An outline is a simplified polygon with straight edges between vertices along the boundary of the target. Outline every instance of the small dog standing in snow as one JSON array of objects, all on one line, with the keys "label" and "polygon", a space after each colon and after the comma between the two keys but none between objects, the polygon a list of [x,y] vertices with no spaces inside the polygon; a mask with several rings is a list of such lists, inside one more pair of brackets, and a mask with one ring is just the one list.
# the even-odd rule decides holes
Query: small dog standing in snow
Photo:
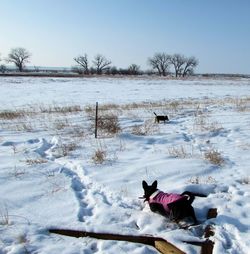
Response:
[{"label": "small dog standing in snow", "polygon": [[154,181],[152,185],[148,185],[145,181],[142,181],[142,186],[144,190],[144,194],[143,198],[145,199],[143,202],[148,201],[151,211],[155,212],[168,217],[172,220],[177,222],[187,217],[191,217],[196,225],[197,221],[195,214],[194,209],[191,205],[195,198],[195,196],[206,197],[205,195],[186,191],[181,194],[171,193],[165,193],[157,189],[157,181]]},{"label": "small dog standing in snow", "polygon": [[169,119],[167,115],[158,115],[154,112],[153,112],[155,115],[155,122],[160,123],[158,122],[163,121],[165,124],[165,121],[169,121]]}]

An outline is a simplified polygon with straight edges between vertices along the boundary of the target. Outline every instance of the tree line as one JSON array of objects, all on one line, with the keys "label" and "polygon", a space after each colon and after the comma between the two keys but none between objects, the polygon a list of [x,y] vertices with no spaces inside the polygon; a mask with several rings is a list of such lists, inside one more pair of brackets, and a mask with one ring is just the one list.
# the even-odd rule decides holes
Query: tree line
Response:
[{"label": "tree line", "polygon": [[[150,69],[146,74],[151,74],[156,73],[161,76],[167,76],[174,73],[175,77],[184,77],[193,74],[195,69],[198,65],[198,60],[194,57],[187,57],[181,54],[174,54],[172,55],[164,53],[155,53],[152,57],[147,58],[147,63]],[[117,68],[116,66],[112,66],[112,62],[104,56],[100,54],[98,54],[90,61],[87,54],[83,54],[73,58],[73,59],[76,64],[71,70],[80,74],[89,75],[97,74],[98,75],[106,74],[113,75],[119,74],[122,75],[139,75],[145,73],[141,70],[139,65],[135,64],[131,64],[126,68]],[[29,63],[31,57],[31,53],[27,49],[19,47],[20,48],[13,48],[10,52],[5,60],[8,63],[13,63],[20,72],[23,72],[27,63]],[[0,68],[0,72],[5,72],[7,69],[5,65],[1,63]],[[2,60],[0,57],[0,61]]]}]

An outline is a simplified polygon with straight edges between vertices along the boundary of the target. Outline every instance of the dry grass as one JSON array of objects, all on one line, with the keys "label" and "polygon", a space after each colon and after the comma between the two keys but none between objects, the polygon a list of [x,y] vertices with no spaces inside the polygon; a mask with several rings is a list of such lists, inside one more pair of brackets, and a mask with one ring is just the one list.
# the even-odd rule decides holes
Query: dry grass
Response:
[{"label": "dry grass", "polygon": [[32,124],[31,122],[27,122],[25,123],[17,123],[14,127],[14,128],[16,131],[25,132],[30,132],[34,130],[35,128]]},{"label": "dry grass", "polygon": [[177,112],[181,107],[182,109],[182,104],[178,101],[173,101],[169,103],[170,109],[175,112]]},{"label": "dry grass", "polygon": [[199,112],[195,115],[194,122],[194,129],[196,130],[205,131],[214,132],[212,133],[218,132],[222,130],[223,130],[223,128],[221,124],[219,122],[215,121],[210,121],[208,113],[204,113],[201,111],[197,111]]},{"label": "dry grass", "polygon": [[13,110],[7,110],[5,111],[1,111],[0,114],[0,119],[8,120],[12,120],[21,118],[25,117],[26,114],[25,111],[21,110],[11,111]]},{"label": "dry grass", "polygon": [[26,172],[24,168],[20,168],[15,165],[14,168],[14,169],[11,173],[10,171],[10,176],[12,176],[16,178],[19,178],[26,174]]},{"label": "dry grass", "polygon": [[68,156],[71,152],[76,150],[78,146],[75,142],[71,142],[66,144],[61,144],[59,147],[59,152],[63,157]]},{"label": "dry grass", "polygon": [[84,108],[85,113],[89,116],[92,116],[92,118],[95,114],[95,107],[91,105],[86,105]]},{"label": "dry grass", "polygon": [[46,192],[48,195],[53,194],[54,194],[61,191],[65,191],[67,190],[66,185],[65,179],[61,176],[57,176],[59,175],[55,176],[51,178],[47,177],[48,187],[46,188]]},{"label": "dry grass", "polygon": [[68,136],[69,135],[73,138],[77,138],[78,140],[86,137],[86,133],[83,127],[79,125],[71,125],[69,130],[67,132]]},{"label": "dry grass", "polygon": [[221,154],[221,153],[214,149],[210,149],[210,150],[204,153],[204,156],[205,160],[206,160],[213,164],[213,165],[222,166],[224,162],[224,160]]},{"label": "dry grass", "polygon": [[96,149],[93,156],[92,157],[93,162],[96,164],[103,164],[107,157],[107,153],[106,151],[99,148],[97,149]]},{"label": "dry grass", "polygon": [[120,112],[121,108],[119,104],[109,103],[105,103],[107,104],[103,104],[99,106],[99,110],[104,110],[108,111],[113,110],[119,110]]},{"label": "dry grass", "polygon": [[105,143],[105,139],[97,140],[95,145],[94,146],[94,150],[93,154],[91,158],[94,163],[97,164],[103,164],[107,159],[108,161],[108,148],[106,144]]},{"label": "dry grass", "polygon": [[81,107],[79,105],[65,106],[51,105],[53,106],[46,106],[40,105],[39,107],[39,111],[42,113],[46,113],[51,114],[55,113],[66,114],[70,114],[79,112],[83,111]]},{"label": "dry grass", "polygon": [[58,130],[62,130],[70,126],[69,125],[68,119],[64,118],[66,119],[56,119],[54,123],[53,122],[54,129]]},{"label": "dry grass", "polygon": [[182,145],[178,146],[168,148],[168,153],[171,157],[185,159],[183,158],[188,158],[192,157],[193,151],[190,153],[186,150],[188,149]]},{"label": "dry grass", "polygon": [[152,120],[146,120],[143,125],[136,125],[132,127],[132,129],[131,133],[135,135],[142,136],[151,135],[159,132],[159,126],[155,124]]},{"label": "dry grass", "polygon": [[27,158],[25,161],[26,164],[29,165],[34,165],[46,163],[48,162],[46,159],[40,158],[33,159]]},{"label": "dry grass", "polygon": [[112,135],[119,133],[121,130],[118,118],[118,116],[111,113],[107,114],[105,114],[99,117],[98,120],[97,124],[98,132],[101,132],[101,134],[105,134]]},{"label": "dry grass", "polygon": [[[110,135],[112,136],[120,132],[121,130],[117,112],[111,111],[119,106],[115,104],[105,104],[99,107],[97,124],[97,128],[98,134],[105,135]],[[88,117],[91,122],[91,130],[95,129],[96,122],[95,121],[96,115],[95,108],[88,105],[88,106],[85,107],[85,113],[86,111]]]},{"label": "dry grass", "polygon": [[10,225],[10,218],[8,209],[6,205],[3,207],[4,208],[0,210],[0,225]]},{"label": "dry grass", "polygon": [[247,101],[243,99],[237,99],[235,102],[236,110],[240,112],[243,112],[247,110]]},{"label": "dry grass", "polygon": [[188,182],[188,183],[195,184],[213,184],[217,182],[216,179],[211,176],[205,177],[195,176],[191,178]]}]

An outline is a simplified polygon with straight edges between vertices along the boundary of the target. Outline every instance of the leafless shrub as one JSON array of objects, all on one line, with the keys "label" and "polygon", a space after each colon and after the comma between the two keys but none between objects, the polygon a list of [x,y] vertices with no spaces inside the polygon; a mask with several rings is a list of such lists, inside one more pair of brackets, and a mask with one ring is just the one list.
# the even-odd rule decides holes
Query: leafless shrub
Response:
[{"label": "leafless shrub", "polygon": [[64,156],[64,157],[69,155],[70,153],[71,152],[75,150],[76,150],[77,146],[78,147],[76,143],[72,142],[71,143],[65,144],[61,144],[59,148],[59,149],[61,152],[62,156]]},{"label": "leafless shrub", "polygon": [[136,125],[132,127],[132,134],[140,136],[145,136],[146,134],[146,133],[142,125]]},{"label": "leafless shrub", "polygon": [[154,124],[155,123],[151,120],[146,120],[143,125],[136,125],[132,127],[132,134],[140,136],[152,135],[153,134],[159,132],[159,126]]},{"label": "leafless shrub", "polygon": [[93,157],[92,155],[92,160],[93,160],[95,164],[103,164],[106,159],[107,155],[107,152],[106,151],[99,148],[96,150],[95,151]]},{"label": "leafless shrub", "polygon": [[205,160],[206,160],[213,164],[218,166],[222,166],[222,165],[224,162],[224,160],[221,154],[221,153],[214,149],[210,149],[210,150],[205,152],[204,155]]},{"label": "leafless shrub", "polygon": [[169,155],[175,158],[182,158],[182,159],[186,158],[190,158],[192,155],[192,153],[189,153],[186,148],[182,145],[181,146],[177,146],[168,148],[168,151]]},{"label": "leafless shrub", "polygon": [[78,147],[77,141],[71,140],[70,142],[68,141],[62,141],[62,139],[60,139],[57,146],[54,147],[52,151],[53,154],[56,158],[63,157],[70,155],[72,151],[75,151]]},{"label": "leafless shrub", "polygon": [[203,178],[199,176],[195,176],[191,178],[188,182],[192,184],[212,184],[217,182],[212,176],[204,177]]},{"label": "leafless shrub", "polygon": [[65,179],[61,178],[63,177],[57,177],[59,176],[55,177],[55,176],[52,178],[47,178],[48,186],[46,189],[47,194],[54,194],[60,191],[65,191],[67,190],[66,185]]},{"label": "leafless shrub", "polygon": [[25,161],[26,164],[29,165],[33,165],[47,163],[48,161],[46,159],[40,158],[33,159],[27,158]]},{"label": "leafless shrub", "polygon": [[97,122],[98,132],[99,130],[107,134],[111,134],[112,135],[116,134],[121,130],[118,118],[118,116],[113,114],[104,114],[98,118],[98,124]]},{"label": "leafless shrub", "polygon": [[211,132],[215,132],[213,133],[218,132],[222,130],[223,130],[223,128],[221,124],[219,122],[215,121],[213,122],[212,122],[208,125],[207,130]]}]

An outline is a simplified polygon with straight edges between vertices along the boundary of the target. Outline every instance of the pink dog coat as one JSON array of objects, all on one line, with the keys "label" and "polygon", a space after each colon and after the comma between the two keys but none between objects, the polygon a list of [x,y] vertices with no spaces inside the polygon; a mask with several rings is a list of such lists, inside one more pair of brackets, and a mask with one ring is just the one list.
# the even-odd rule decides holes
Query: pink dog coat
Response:
[{"label": "pink dog coat", "polygon": [[169,210],[168,204],[175,202],[182,199],[187,199],[187,197],[179,194],[171,193],[165,193],[161,191],[158,190],[152,194],[149,199],[149,204],[157,203],[162,205],[164,208],[166,212],[166,213],[170,213],[170,208]]}]

